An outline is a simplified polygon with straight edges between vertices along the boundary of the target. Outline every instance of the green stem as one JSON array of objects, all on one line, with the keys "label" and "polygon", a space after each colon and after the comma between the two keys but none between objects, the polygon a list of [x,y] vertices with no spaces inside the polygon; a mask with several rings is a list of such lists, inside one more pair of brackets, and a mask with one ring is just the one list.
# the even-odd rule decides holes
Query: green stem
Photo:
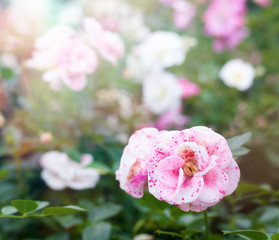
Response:
[{"label": "green stem", "polygon": [[204,217],[205,227],[205,240],[208,240],[209,238],[209,228],[208,221],[207,210],[206,210],[202,213],[204,213]]},{"label": "green stem", "polygon": [[173,237],[175,236],[180,237],[184,239],[188,239],[187,236],[185,236],[181,234],[173,232],[162,231],[158,229],[159,230],[157,230],[154,232],[158,234],[169,235]]}]

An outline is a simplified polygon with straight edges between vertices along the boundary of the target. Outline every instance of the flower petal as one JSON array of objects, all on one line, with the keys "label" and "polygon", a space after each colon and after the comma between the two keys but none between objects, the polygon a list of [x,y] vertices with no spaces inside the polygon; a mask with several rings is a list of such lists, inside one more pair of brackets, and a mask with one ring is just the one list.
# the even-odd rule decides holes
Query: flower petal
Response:
[{"label": "flower petal", "polygon": [[211,203],[215,203],[221,200],[225,195],[228,189],[229,181],[228,176],[225,172],[218,168],[212,168],[208,173],[203,176],[204,182],[204,186],[198,197],[198,200],[202,202],[210,204]]}]

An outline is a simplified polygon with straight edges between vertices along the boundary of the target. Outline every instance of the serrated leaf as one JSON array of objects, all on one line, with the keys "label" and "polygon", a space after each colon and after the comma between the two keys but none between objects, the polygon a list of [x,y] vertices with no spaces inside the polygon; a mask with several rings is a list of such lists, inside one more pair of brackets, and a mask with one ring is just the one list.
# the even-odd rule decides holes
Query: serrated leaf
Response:
[{"label": "serrated leaf", "polygon": [[268,236],[264,233],[259,231],[251,230],[246,230],[230,231],[222,230],[222,231],[224,235],[231,234],[236,234],[242,236],[247,237],[252,240],[267,240],[268,238]]},{"label": "serrated leaf", "polygon": [[243,145],[248,142],[251,137],[251,133],[249,132],[246,133],[241,135],[235,136],[227,140],[227,142],[231,150],[233,150],[239,148]]},{"label": "serrated leaf", "polygon": [[279,240],[279,233],[277,233],[272,236],[271,237],[272,240]]},{"label": "serrated leaf", "polygon": [[107,219],[113,217],[118,214],[122,210],[122,206],[117,204],[110,203],[99,206],[98,206],[91,211],[89,217],[89,221],[93,222],[97,222],[98,221]]},{"label": "serrated leaf", "polygon": [[94,239],[103,240],[109,240],[110,238],[112,227],[109,223],[101,222],[94,226],[89,226],[84,229],[82,235],[82,240],[90,240]]},{"label": "serrated leaf", "polygon": [[42,215],[47,216],[63,215],[77,213],[81,212],[85,212],[88,210],[72,205],[68,205],[70,206],[60,207],[51,207],[47,208],[42,211]]},{"label": "serrated leaf", "polygon": [[35,201],[29,200],[13,200],[12,202],[11,200],[11,204],[21,213],[24,214],[28,214],[34,211],[38,206],[38,205]]},{"label": "serrated leaf", "polygon": [[19,211],[13,206],[9,205],[4,207],[1,209],[2,214],[5,215],[11,215]]}]

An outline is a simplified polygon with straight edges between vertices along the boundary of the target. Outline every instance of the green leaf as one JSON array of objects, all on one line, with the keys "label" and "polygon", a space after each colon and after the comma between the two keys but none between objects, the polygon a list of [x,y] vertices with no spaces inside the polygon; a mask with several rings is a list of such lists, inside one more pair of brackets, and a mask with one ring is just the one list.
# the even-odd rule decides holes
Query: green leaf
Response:
[{"label": "green leaf", "polygon": [[42,209],[48,206],[49,204],[49,202],[45,201],[35,201],[38,205],[38,206],[35,211],[41,210]]},{"label": "green leaf", "polygon": [[91,211],[89,217],[89,221],[93,222],[97,222],[98,221],[107,219],[113,217],[118,214],[122,210],[122,206],[117,204],[112,203],[108,203],[101,206],[98,206]]},{"label": "green leaf", "polygon": [[264,233],[259,231],[251,230],[246,230],[230,231],[222,230],[222,231],[224,235],[231,234],[236,234],[242,236],[247,237],[252,240],[267,240],[268,238],[268,236]]},{"label": "green leaf", "polygon": [[279,240],[279,233],[277,233],[272,236],[271,237],[272,240]]},{"label": "green leaf", "polygon": [[4,66],[1,70],[2,75],[4,79],[8,80],[14,77],[14,73],[12,69],[5,67]]},{"label": "green leaf", "polygon": [[59,224],[65,228],[69,228],[74,226],[79,225],[83,223],[83,220],[82,219],[72,215],[64,215],[62,216],[55,216],[55,220],[59,222]]},{"label": "green leaf", "polygon": [[2,214],[5,215],[11,215],[19,211],[13,206],[9,205],[4,207],[1,209]]},{"label": "green leaf", "polygon": [[1,169],[0,172],[0,179],[3,179],[7,177],[9,173],[9,170],[7,169]]},{"label": "green leaf", "polygon": [[231,152],[232,150],[232,155],[235,156],[241,156],[246,154],[250,152],[250,150],[244,147],[240,147],[236,149],[232,149]]},{"label": "green leaf", "polygon": [[88,210],[72,205],[68,205],[70,206],[60,207],[51,207],[47,208],[42,211],[42,215],[47,216],[63,215],[77,213],[81,212],[85,212]]},{"label": "green leaf", "polygon": [[255,192],[260,192],[268,194],[268,193],[272,193],[272,189],[269,186],[265,185],[258,185],[246,182],[240,182],[236,191],[239,194],[243,194]]},{"label": "green leaf", "polygon": [[109,240],[110,238],[112,227],[109,223],[103,222],[101,222],[94,226],[89,226],[84,229],[82,235],[82,240],[90,240],[94,239],[103,240]]},{"label": "green leaf", "polygon": [[11,203],[19,212],[23,214],[23,215],[28,214],[32,212],[37,209],[38,205],[39,206],[35,201],[29,200],[14,200],[12,201],[11,202]]},{"label": "green leaf", "polygon": [[59,232],[61,233],[57,233],[50,236],[45,239],[46,240],[69,240],[70,238],[68,233],[66,232]]},{"label": "green leaf", "polygon": [[148,207],[153,211],[156,211],[162,213],[165,208],[170,207],[168,206],[170,205],[163,201],[161,201],[157,199],[152,195],[147,193],[146,192],[142,198],[138,200],[138,202]]},{"label": "green leaf", "polygon": [[248,142],[251,137],[251,133],[249,132],[246,133],[241,135],[235,136],[227,140],[229,146],[231,150],[239,148],[243,145]]}]

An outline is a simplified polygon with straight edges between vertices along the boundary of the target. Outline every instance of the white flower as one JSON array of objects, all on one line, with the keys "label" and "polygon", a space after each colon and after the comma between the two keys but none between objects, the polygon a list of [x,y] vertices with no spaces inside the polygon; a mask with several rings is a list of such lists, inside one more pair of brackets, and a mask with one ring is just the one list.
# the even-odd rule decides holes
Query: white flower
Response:
[{"label": "white flower", "polygon": [[147,64],[155,64],[159,68],[165,68],[170,67],[176,65],[180,65],[184,62],[186,54],[186,48],[184,44],[183,38],[177,34],[173,32],[161,31],[155,31],[147,36],[142,43],[138,46],[137,51],[138,53]]},{"label": "white flower", "polygon": [[186,55],[187,51],[189,47],[185,39],[177,34],[172,32],[162,31],[156,31],[151,33],[137,46],[133,49],[131,53],[127,58],[127,69],[126,69],[128,77],[134,78],[138,81],[142,81],[142,79],[147,73],[166,68],[176,65],[180,65],[184,62]]},{"label": "white flower", "polygon": [[157,71],[150,74],[144,79],[143,86],[143,101],[153,113],[157,114],[161,114],[172,109],[174,109],[180,106],[181,102],[182,91],[177,79],[175,75],[164,71]]},{"label": "white flower", "polygon": [[222,79],[227,86],[236,88],[241,91],[244,91],[248,89],[252,86],[255,75],[255,70],[253,66],[249,63],[244,62],[240,59],[233,59],[229,61],[222,67],[222,68],[219,73],[220,78]]},{"label": "white flower", "polygon": [[49,187],[54,190],[62,190],[68,187],[76,190],[80,190],[90,188],[94,188],[99,180],[99,174],[97,170],[90,168],[85,168],[84,164],[90,164],[93,158],[89,159],[86,155],[81,157],[81,162],[80,164],[70,159],[67,154],[61,152],[55,151],[51,151],[46,153],[41,157],[40,162],[41,167],[42,166],[43,170],[41,174],[42,178]]}]

